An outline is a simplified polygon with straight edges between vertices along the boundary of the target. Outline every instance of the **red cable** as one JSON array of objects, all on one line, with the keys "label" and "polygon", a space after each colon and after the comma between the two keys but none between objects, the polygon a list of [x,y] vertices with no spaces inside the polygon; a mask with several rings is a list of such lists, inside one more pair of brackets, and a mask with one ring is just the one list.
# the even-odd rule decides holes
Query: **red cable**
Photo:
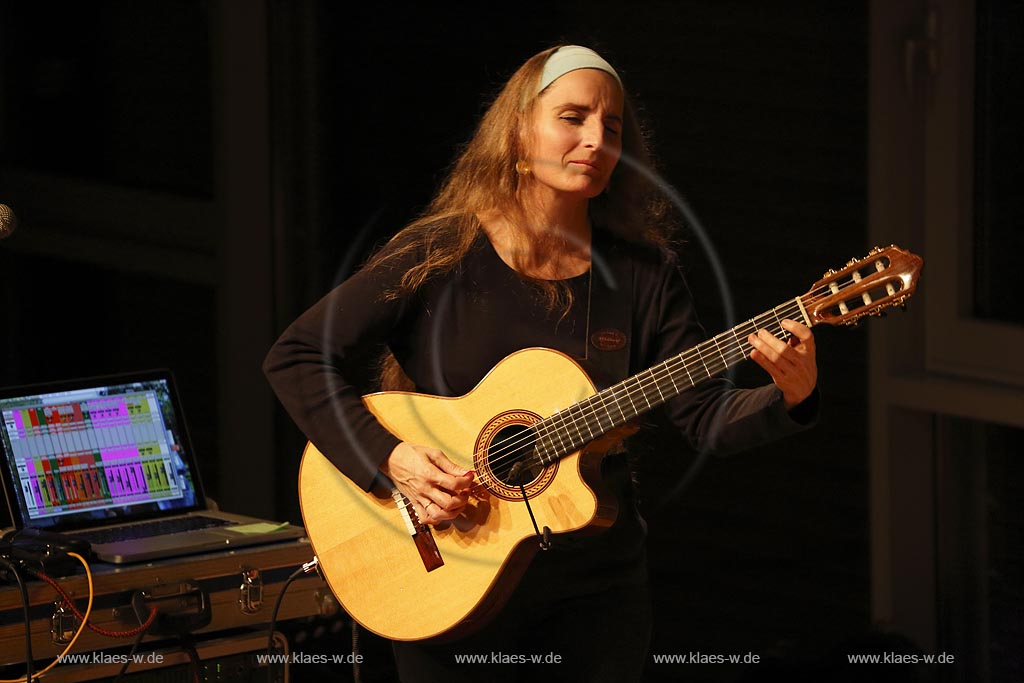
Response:
[{"label": "red cable", "polygon": [[[151,605],[149,617],[146,622],[135,628],[125,631],[114,631],[103,628],[87,622],[87,627],[91,630],[102,635],[113,638],[125,638],[134,636],[149,628],[157,617],[157,608]],[[75,615],[80,621],[84,620],[84,615],[77,609],[72,600],[55,580],[39,571],[28,568],[29,572],[38,578],[43,580],[56,590]]]}]

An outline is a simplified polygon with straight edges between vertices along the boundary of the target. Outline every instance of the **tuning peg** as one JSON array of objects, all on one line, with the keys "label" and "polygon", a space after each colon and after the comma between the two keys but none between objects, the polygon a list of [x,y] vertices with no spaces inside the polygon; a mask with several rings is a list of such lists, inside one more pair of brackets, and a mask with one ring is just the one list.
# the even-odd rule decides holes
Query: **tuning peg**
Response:
[{"label": "tuning peg", "polygon": [[860,261],[860,259],[856,258],[852,258],[851,260],[847,262],[846,266],[848,267],[852,266]]},{"label": "tuning peg", "polygon": [[830,269],[823,274],[823,278],[826,278],[835,275],[836,271],[834,269]]}]

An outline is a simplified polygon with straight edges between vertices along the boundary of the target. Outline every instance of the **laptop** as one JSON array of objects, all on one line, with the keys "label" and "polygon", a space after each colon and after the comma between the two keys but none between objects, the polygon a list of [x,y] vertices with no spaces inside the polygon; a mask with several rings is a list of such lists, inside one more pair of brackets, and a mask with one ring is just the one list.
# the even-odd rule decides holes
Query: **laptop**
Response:
[{"label": "laptop", "polygon": [[304,528],[218,511],[205,495],[172,374],[166,369],[0,390],[0,432],[2,483],[15,529],[32,528],[63,533],[89,541],[97,558],[110,563],[129,563],[289,540],[305,536]]}]

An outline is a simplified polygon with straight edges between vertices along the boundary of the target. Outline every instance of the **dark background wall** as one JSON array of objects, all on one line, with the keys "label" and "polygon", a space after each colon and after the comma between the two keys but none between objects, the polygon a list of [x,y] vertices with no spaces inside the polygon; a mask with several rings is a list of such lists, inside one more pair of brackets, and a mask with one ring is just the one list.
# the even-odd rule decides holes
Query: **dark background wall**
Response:
[{"label": "dark background wall", "polygon": [[[522,60],[559,41],[592,45],[617,66],[651,128],[659,169],[700,220],[682,224],[683,260],[708,330],[725,329],[728,305],[742,319],[806,290],[823,273],[867,252],[868,8],[864,2],[701,0],[646,2],[528,2],[507,6],[377,3],[361,6],[324,1],[2,2],[0,6],[0,201],[13,205],[23,221],[19,233],[0,245],[2,385],[168,365],[178,374],[208,489],[238,510],[297,521],[295,477],[303,441],[261,381],[258,362],[279,331],[425,205],[459,144],[468,138],[487,100]],[[817,336],[824,412],[815,430],[751,454],[697,463],[678,458],[670,441],[645,459],[641,479],[650,534],[656,617],[653,652],[751,653],[816,671],[829,651],[870,629],[866,336],[862,330],[819,329]],[[650,680],[736,680],[768,669],[651,667]],[[380,655],[367,669],[387,676],[386,649],[370,641]],[[755,367],[736,376],[741,385],[766,381]]]}]

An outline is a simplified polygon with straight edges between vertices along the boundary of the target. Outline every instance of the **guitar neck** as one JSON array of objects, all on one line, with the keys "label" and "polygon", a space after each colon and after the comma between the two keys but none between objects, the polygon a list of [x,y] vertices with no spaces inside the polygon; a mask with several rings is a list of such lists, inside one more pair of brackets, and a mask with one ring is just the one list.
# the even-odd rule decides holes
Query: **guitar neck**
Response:
[{"label": "guitar neck", "polygon": [[801,320],[809,326],[813,324],[807,315],[800,297],[796,297],[656,365],[595,394],[535,424],[536,436],[535,455],[543,465],[548,465],[594,440],[663,404],[669,400],[750,357],[752,347],[747,340],[748,335],[764,329],[785,342],[790,336],[780,322],[785,318]]}]

